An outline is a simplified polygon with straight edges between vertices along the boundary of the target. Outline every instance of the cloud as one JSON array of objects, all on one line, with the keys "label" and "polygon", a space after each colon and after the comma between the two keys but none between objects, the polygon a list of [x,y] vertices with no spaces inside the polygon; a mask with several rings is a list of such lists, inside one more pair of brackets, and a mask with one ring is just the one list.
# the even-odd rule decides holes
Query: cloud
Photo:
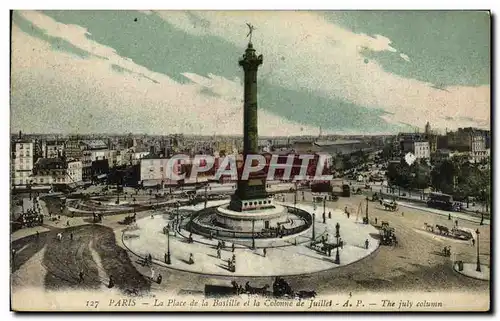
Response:
[{"label": "cloud", "polygon": [[[229,79],[216,75],[216,70],[204,77],[186,69],[181,75],[192,82],[183,85],[164,74],[152,71],[128,58],[118,55],[116,50],[92,40],[87,30],[79,26],[62,24],[39,12],[17,12],[51,36],[60,38],[91,54],[87,59],[52,49],[49,43],[27,35],[14,25],[12,40],[12,125],[21,128],[27,123],[43,132],[47,130],[100,131],[105,127],[112,131],[133,131],[169,133],[174,132],[240,134],[242,130],[242,79]],[[434,127],[489,126],[490,87],[447,87],[446,91],[432,88],[430,84],[389,73],[372,58],[367,64],[365,54],[369,52],[384,52],[409,62],[409,57],[401,52],[383,35],[358,34],[327,21],[320,15],[313,12],[272,11],[244,12],[211,11],[195,12],[164,11],[154,13],[181,30],[198,37],[213,36],[219,37],[244,50],[247,30],[245,22],[251,22],[257,27],[252,41],[258,52],[264,54],[264,62],[258,76],[271,85],[293,90],[307,90],[310,94],[381,110],[389,113],[380,118],[395,124],[411,124],[422,128],[428,119]],[[263,109],[259,109],[259,129],[261,135],[317,134],[320,129],[288,121]]]},{"label": "cloud", "polygon": [[[154,72],[134,63],[131,59],[119,56],[114,49],[98,43],[86,37],[88,31],[79,26],[62,24],[38,12],[20,12],[24,17],[51,36],[61,38],[92,54],[87,60],[69,53],[52,50],[49,43],[22,32],[17,26],[13,25],[12,48],[12,127],[21,129],[27,125],[35,131],[84,132],[101,131],[104,127],[110,132],[133,132],[153,133],[242,134],[242,91],[239,79],[229,80],[213,74],[204,77],[188,72],[182,74],[193,82],[183,85],[163,74]],[[305,134],[316,134],[319,129],[287,121],[280,117],[259,109],[259,130],[261,135],[290,135],[301,131]],[[201,89],[207,89],[217,95],[204,95]]]},{"label": "cloud", "polygon": [[[391,45],[390,39],[381,35],[370,36],[365,34],[358,34],[327,21],[319,14],[312,12],[295,12],[291,11],[279,12],[223,12],[219,11],[187,12],[162,11],[157,13],[160,17],[182,30],[196,36],[215,36],[220,37],[242,48],[246,45],[246,22],[250,22],[256,26],[253,39],[254,47],[265,56],[261,76],[272,84],[295,90],[306,88],[312,93],[335,99],[339,98],[351,103],[372,108],[378,108],[392,114],[383,118],[394,123],[411,123],[422,128],[428,120],[436,127],[457,128],[471,123],[457,120],[451,121],[445,117],[459,115],[472,118],[476,124],[490,123],[490,86],[469,87],[461,86],[449,88],[449,92],[431,88],[432,84],[399,76],[388,72],[373,59],[366,63],[364,53],[371,51],[397,53],[398,49]],[[408,61],[409,57],[404,54],[399,54],[400,58]]]}]

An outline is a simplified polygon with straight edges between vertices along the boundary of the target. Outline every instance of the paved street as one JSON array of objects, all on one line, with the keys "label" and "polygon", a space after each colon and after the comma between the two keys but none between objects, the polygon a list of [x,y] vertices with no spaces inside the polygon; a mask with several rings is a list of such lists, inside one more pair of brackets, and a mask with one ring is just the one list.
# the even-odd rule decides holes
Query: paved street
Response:
[{"label": "paved street", "polygon": [[[82,221],[86,225],[72,226],[68,228],[45,225],[38,239],[33,235],[20,237],[13,241],[12,246],[18,251],[14,259],[12,283],[14,287],[19,287],[36,284],[48,289],[79,288],[106,288],[109,276],[113,275],[116,281],[116,287],[124,291],[134,287],[146,292],[150,289],[177,293],[184,291],[197,293],[203,290],[205,284],[228,284],[234,277],[213,277],[172,270],[158,266],[155,273],[162,273],[163,281],[161,285],[149,281],[151,270],[138,264],[138,257],[124,249],[121,239],[121,230],[125,227],[119,223],[126,215],[106,216],[102,224],[93,225]],[[452,260],[462,260],[466,262],[475,262],[476,248],[468,243],[437,237],[423,230],[424,222],[433,225],[439,224],[451,227],[451,223],[446,217],[412,208],[405,208],[403,217],[400,212],[390,212],[383,210],[377,202],[369,202],[369,217],[372,222],[377,218],[378,222],[387,221],[395,228],[399,243],[397,247],[382,247],[373,255],[352,265],[307,275],[286,277],[294,289],[315,289],[319,293],[329,293],[341,291],[395,291],[404,289],[432,291],[439,290],[461,290],[486,291],[489,287],[489,283],[462,276],[452,270]],[[480,257],[483,264],[490,265],[490,226],[459,220],[459,226],[480,230]],[[328,202],[326,206],[342,209],[347,206],[354,218],[364,215],[365,203],[362,195],[349,198],[341,198],[336,202]],[[237,278],[241,282],[250,280],[252,285],[259,286],[272,283],[272,279],[268,277]],[[447,245],[451,246],[452,258],[441,256],[442,248]],[[78,283],[78,273],[83,267],[86,271],[84,283]],[[56,235],[61,230],[63,234],[63,242],[56,241]],[[293,202],[293,194],[286,194],[286,202]],[[138,213],[138,218],[149,216],[151,212]],[[311,194],[306,192],[306,204],[310,204]],[[25,235],[30,231],[35,232],[35,228],[21,230]],[[356,213],[361,204],[362,214]],[[34,283],[33,278],[43,279]],[[317,214],[323,209],[320,204]],[[68,238],[73,233],[73,242]]]}]

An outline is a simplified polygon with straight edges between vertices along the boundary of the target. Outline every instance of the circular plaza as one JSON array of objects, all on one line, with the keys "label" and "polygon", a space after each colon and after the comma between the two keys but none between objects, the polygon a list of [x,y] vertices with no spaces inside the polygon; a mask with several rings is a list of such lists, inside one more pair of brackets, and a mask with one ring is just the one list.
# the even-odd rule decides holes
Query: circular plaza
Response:
[{"label": "circular plaza", "polygon": [[[251,235],[240,235],[223,232],[223,229],[215,229],[211,232],[201,229],[202,223],[198,219],[204,211],[215,212],[211,209],[224,208],[229,200],[209,201],[205,210],[204,203],[193,206],[183,206],[176,209],[163,209],[150,216],[140,219],[123,231],[122,236],[123,243],[128,250],[142,258],[151,257],[153,265],[201,274],[220,276],[242,276],[246,277],[295,275],[308,274],[344,266],[358,261],[374,252],[380,246],[377,237],[379,232],[375,227],[362,223],[362,217],[348,216],[341,210],[326,208],[323,216],[323,208],[315,210],[312,206],[301,204],[294,208],[292,203],[276,203],[277,209],[289,211],[284,222],[287,231],[293,230],[293,233],[275,234],[264,229],[255,230]],[[230,270],[230,262],[234,262],[234,270]],[[314,222],[307,222],[307,217],[314,218]],[[311,213],[309,217],[303,213]],[[202,217],[210,219],[210,215]],[[170,265],[167,258],[169,252]]]}]

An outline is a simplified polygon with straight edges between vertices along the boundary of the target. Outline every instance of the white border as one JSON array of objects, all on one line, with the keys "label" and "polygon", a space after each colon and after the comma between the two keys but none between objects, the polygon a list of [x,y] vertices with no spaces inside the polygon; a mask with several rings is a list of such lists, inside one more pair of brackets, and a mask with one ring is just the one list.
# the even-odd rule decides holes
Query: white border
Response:
[{"label": "white border", "polygon": [[[1,225],[4,240],[1,250],[2,263],[1,268],[2,275],[5,279],[9,273],[9,246],[9,225],[7,224],[9,209],[9,160],[8,156],[10,135],[9,125],[9,50],[10,46],[9,25],[9,8],[20,9],[141,9],[244,9],[266,9],[270,10],[283,9],[345,9],[449,9],[492,9],[493,14],[499,12],[498,5],[499,1],[461,1],[457,0],[453,1],[424,0],[416,1],[389,1],[385,0],[371,1],[352,0],[343,2],[309,0],[300,2],[296,1],[279,1],[259,0],[236,2],[185,0],[180,2],[162,1],[115,1],[107,4],[100,0],[75,1],[47,0],[43,2],[19,0],[20,1],[2,2],[2,27],[0,32],[3,44],[5,45],[1,51],[2,56],[2,93],[1,97],[3,103],[0,112],[1,127],[4,138],[0,140],[0,148],[7,157],[2,157],[0,168],[1,196],[4,221]],[[2,308],[1,306],[2,316],[8,319],[15,317],[10,311],[9,301],[10,295],[7,279],[1,295]],[[94,320],[103,320],[111,315],[93,315],[88,317]],[[192,318],[203,317],[220,318],[220,315],[198,315],[188,317]],[[250,316],[238,315],[237,318],[265,318],[265,315]],[[435,315],[420,315],[415,318],[443,318]],[[321,315],[321,319],[330,319],[336,315]],[[385,315],[368,316],[374,319],[383,319]],[[491,91],[498,93],[497,81]],[[500,158],[495,154],[495,169]],[[278,318],[289,318],[290,314],[281,316],[272,316]],[[500,191],[495,191],[495,199],[499,199]],[[497,139],[494,138],[495,145],[493,150],[497,150]],[[498,235],[494,247],[498,248]],[[498,33],[494,33],[496,42],[498,40]],[[498,266],[497,258],[492,266]],[[359,314],[354,317],[369,317]],[[168,315],[167,318],[175,318],[175,315]],[[448,316],[448,318],[456,318],[453,314]],[[44,316],[54,318],[53,314]],[[476,318],[467,315],[467,319]],[[301,314],[296,317],[306,317]],[[497,223],[494,230],[498,230]],[[229,315],[230,319],[235,315]],[[496,172],[495,181],[498,176]],[[66,315],[60,317],[70,317]],[[147,316],[143,315],[141,319]]]}]

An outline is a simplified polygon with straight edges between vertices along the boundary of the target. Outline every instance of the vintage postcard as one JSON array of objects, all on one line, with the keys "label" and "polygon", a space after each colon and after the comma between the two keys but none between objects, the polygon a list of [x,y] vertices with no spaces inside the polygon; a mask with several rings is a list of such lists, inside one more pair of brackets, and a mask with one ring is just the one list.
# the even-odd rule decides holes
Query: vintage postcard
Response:
[{"label": "vintage postcard", "polygon": [[491,244],[490,11],[49,11],[11,11],[10,268],[12,311],[386,311],[490,311]]}]

